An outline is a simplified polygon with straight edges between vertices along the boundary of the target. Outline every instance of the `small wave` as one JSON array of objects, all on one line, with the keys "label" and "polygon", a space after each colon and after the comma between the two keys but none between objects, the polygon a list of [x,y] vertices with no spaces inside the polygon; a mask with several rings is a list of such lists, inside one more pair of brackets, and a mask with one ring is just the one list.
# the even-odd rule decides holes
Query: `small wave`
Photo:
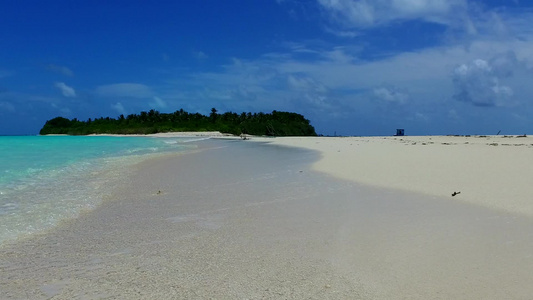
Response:
[{"label": "small wave", "polygon": [[125,151],[128,154],[140,154],[152,152],[156,152],[160,150],[158,147],[145,147],[141,148],[129,149]]},{"label": "small wave", "polygon": [[211,139],[211,137],[200,137],[196,138],[193,138],[185,140],[179,141],[182,143],[187,143],[200,141],[207,140]]},{"label": "small wave", "polygon": [[175,138],[167,138],[161,141],[163,143],[170,146],[178,145],[180,144],[193,142],[206,140],[211,138],[209,137],[179,137]]}]

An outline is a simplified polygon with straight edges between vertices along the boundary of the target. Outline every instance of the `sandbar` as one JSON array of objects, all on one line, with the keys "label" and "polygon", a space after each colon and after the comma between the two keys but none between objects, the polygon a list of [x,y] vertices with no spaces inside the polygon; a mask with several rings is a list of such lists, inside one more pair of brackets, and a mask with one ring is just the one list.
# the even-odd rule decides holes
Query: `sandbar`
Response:
[{"label": "sandbar", "polygon": [[[251,141],[220,139],[199,140],[197,151],[162,156],[144,161],[123,172],[100,206],[47,232],[0,247],[0,283],[2,299],[527,299],[533,294],[532,219],[527,215],[465,201],[455,201],[446,193],[441,196],[347,180],[315,169],[327,156],[322,152],[300,147],[288,147],[260,141],[254,136]],[[392,149],[414,148],[400,143]],[[338,148],[339,154],[352,148]],[[327,141],[308,139],[314,143]]]},{"label": "sandbar", "polygon": [[322,154],[321,159],[314,164],[313,169],[341,178],[373,186],[391,188],[427,194],[431,196],[448,197],[455,201],[460,201],[533,217],[533,189],[531,182],[533,175],[533,138],[528,136],[397,136],[392,137],[300,137],[265,139],[256,138],[255,140],[268,141],[275,144],[317,150]]}]

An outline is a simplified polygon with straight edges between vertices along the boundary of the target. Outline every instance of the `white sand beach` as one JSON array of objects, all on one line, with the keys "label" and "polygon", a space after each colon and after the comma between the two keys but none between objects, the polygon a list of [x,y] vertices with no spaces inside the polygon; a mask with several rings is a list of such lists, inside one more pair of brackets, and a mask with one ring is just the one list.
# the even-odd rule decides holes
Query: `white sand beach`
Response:
[{"label": "white sand beach", "polygon": [[501,136],[405,136],[401,137],[294,137],[270,139],[253,139],[272,142],[277,145],[300,147],[320,151],[322,158],[314,164],[313,169],[341,178],[373,186],[390,188],[423,193],[431,196],[450,197],[455,192],[461,192],[452,199],[505,211],[522,214],[533,217],[533,188],[531,184],[533,177],[533,137]]},{"label": "white sand beach", "polygon": [[[35,235],[0,247],[0,299],[463,299],[528,299],[533,293],[532,279],[533,269],[533,220],[524,195],[530,187],[521,185],[531,173],[530,138],[476,137],[298,138],[264,139],[253,137],[251,142],[234,139],[211,139],[199,141],[197,150],[178,155],[172,154],[142,162],[120,175],[100,206],[43,234]],[[508,183],[519,201],[502,192],[511,204],[495,200],[484,202],[483,194],[509,188],[503,185]],[[507,146],[502,143],[524,143],[519,146]],[[462,192],[451,198],[452,191]]]}]

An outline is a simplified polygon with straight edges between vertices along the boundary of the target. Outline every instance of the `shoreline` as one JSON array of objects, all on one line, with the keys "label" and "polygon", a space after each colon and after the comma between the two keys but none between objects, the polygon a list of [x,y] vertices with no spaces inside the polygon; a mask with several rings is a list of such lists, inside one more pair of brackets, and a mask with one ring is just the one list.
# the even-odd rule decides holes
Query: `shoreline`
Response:
[{"label": "shoreline", "polygon": [[[104,136],[125,137],[238,137],[231,134],[222,133],[217,131],[187,132],[164,132],[152,134],[99,134],[77,135],[80,136]],[[45,135],[36,135],[39,136],[72,136],[67,134],[47,134]]]},{"label": "shoreline", "polygon": [[[315,163],[313,169],[341,179],[349,180],[375,187],[389,188],[424,194],[433,197],[445,197],[510,213],[516,213],[533,217],[533,203],[530,199],[530,191],[528,178],[533,178],[533,161],[531,157],[533,150],[533,137],[521,135],[447,135],[445,136],[415,136],[305,137],[272,137],[248,136],[247,140],[254,142],[266,142],[276,145],[294,147],[313,150],[321,153],[321,159]],[[91,136],[157,137],[202,137],[218,139],[240,140],[242,137],[216,132],[171,132],[143,135],[100,134]]]},{"label": "shoreline", "polygon": [[[419,193],[434,197],[448,197],[455,201],[461,201],[502,211],[521,214],[533,217],[533,203],[530,199],[530,191],[528,178],[533,178],[533,161],[531,157],[533,150],[533,137],[522,135],[448,135],[444,136],[409,136],[311,137],[272,137],[248,136],[247,140],[254,142],[267,142],[275,145],[295,147],[321,152],[321,159],[314,164],[314,170],[339,178],[377,187],[390,188]],[[238,140],[242,137],[216,132],[171,132],[143,135],[127,135],[105,134],[88,136],[163,137],[202,137],[220,139]]]},{"label": "shoreline", "polygon": [[86,136],[106,136],[135,137],[161,137],[165,138],[170,137],[234,137],[238,137],[231,134],[226,134],[216,131],[207,131],[205,132],[172,132],[160,133],[141,135],[143,134],[91,134]]}]

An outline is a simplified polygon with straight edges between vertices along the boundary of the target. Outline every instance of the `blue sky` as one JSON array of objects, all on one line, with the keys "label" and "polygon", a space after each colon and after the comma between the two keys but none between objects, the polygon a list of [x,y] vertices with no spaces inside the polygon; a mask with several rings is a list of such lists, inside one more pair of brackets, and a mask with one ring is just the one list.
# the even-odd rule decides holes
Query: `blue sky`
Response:
[{"label": "blue sky", "polygon": [[36,134],[46,120],[59,116],[82,119],[137,113],[151,109],[167,112],[183,109],[208,114],[213,106],[221,112],[269,112],[273,110],[298,112],[309,118],[319,134],[330,135],[388,135],[403,127],[409,135],[453,134],[533,134],[533,2],[522,0],[471,1],[467,0],[321,0],[129,1],[4,0],[0,4],[0,134]]}]

